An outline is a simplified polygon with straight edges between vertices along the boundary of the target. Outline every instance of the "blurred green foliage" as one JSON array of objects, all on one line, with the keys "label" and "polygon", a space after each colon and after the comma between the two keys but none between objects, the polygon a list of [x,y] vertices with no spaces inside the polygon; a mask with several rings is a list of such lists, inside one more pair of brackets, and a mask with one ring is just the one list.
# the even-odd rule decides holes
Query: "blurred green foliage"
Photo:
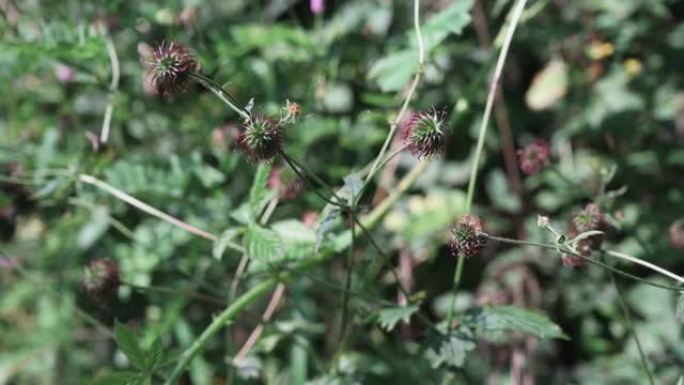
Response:
[{"label": "blurred green foliage", "polygon": [[[253,98],[257,112],[276,116],[289,100],[302,105],[301,119],[286,131],[285,150],[335,187],[374,159],[403,100],[404,91],[418,64],[411,2],[376,0],[325,1],[325,13],[313,16],[306,1],[283,0],[81,1],[0,1],[0,81],[4,86],[0,109],[0,384],[93,384],[159,384],[183,352],[230,300],[277,270],[335,248],[334,240],[347,226],[339,213],[332,213],[309,187],[295,199],[279,201],[267,223],[260,220],[276,193],[269,183],[270,166],[249,164],[234,144],[239,117],[197,84],[175,98],[162,98],[145,91],[143,62],[157,43],[174,39],[192,48],[202,64],[201,72],[223,84],[244,103]],[[458,293],[459,335],[438,336],[417,318],[437,322],[447,314],[454,264],[446,246],[449,222],[464,211],[465,187],[492,66],[512,1],[422,0],[421,9],[427,56],[424,77],[409,110],[445,109],[453,129],[445,156],[433,160],[414,186],[371,232],[390,260],[358,233],[349,306],[351,329],[343,345],[338,340],[343,308],[346,251],[325,264],[300,272],[288,285],[284,300],[249,355],[237,366],[230,363],[259,319],[267,301],[259,302],[205,346],[180,382],[184,384],[349,384],[482,383],[643,384],[648,382],[609,275],[596,265],[570,270],[551,251],[491,244],[481,257],[468,260],[462,290]],[[548,215],[556,228],[565,231],[569,215],[589,201],[598,200],[611,222],[607,245],[677,272],[684,271],[681,246],[668,229],[684,216],[684,2],[675,0],[531,0],[515,36],[502,83],[501,106],[489,134],[474,206],[489,233],[546,242],[549,236],[536,226],[537,213]],[[684,338],[677,312],[678,294],[620,279],[648,362],[659,384],[675,384],[684,374]],[[117,262],[123,284],[112,301],[94,301],[80,287],[83,267],[98,257]],[[213,243],[153,217],[78,179],[79,174],[90,174],[172,216],[218,236]],[[552,164],[536,176],[519,175],[513,152],[539,136],[552,144]],[[360,205],[370,211],[416,163],[409,153],[402,153],[379,176],[375,192],[366,194]],[[409,305],[398,304],[394,267],[412,292]],[[108,106],[113,109],[108,144],[98,142]],[[231,288],[244,249],[250,261],[238,286]],[[112,66],[120,67],[120,82],[112,89]],[[633,274],[648,278],[649,271],[621,266]]]}]

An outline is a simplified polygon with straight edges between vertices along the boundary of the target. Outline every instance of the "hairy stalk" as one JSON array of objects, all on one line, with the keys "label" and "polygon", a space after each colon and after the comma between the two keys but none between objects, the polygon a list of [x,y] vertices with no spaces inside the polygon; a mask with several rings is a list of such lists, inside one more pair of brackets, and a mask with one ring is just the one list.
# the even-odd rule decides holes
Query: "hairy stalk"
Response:
[{"label": "hairy stalk", "polygon": [[[465,207],[465,212],[471,212],[480,161],[483,151],[487,130],[498,88],[507,56],[511,45],[514,33],[519,22],[527,0],[517,0],[512,11],[511,22],[507,30],[504,42],[498,58],[490,85],[484,112],[479,130],[479,134],[474,156],[471,167],[471,171],[468,186]],[[449,329],[453,319],[456,294],[461,281],[465,256],[459,253],[457,264],[454,274],[452,289],[452,299],[447,318],[447,330]]]},{"label": "hairy stalk", "polygon": [[[522,185],[516,159],[516,153],[508,110],[505,102],[503,98],[503,92],[499,87],[495,100],[494,112],[496,123],[501,141],[501,151],[503,156],[505,169],[512,189],[518,196],[522,196]],[[483,9],[481,0],[476,0],[473,5],[472,16],[475,31],[478,38],[480,47],[490,52],[492,48],[492,42],[488,24]]]},{"label": "hairy stalk", "polygon": [[355,230],[356,224],[356,219],[354,209],[349,212],[350,229],[351,233],[351,244],[348,250],[347,267],[344,290],[342,294],[342,318],[340,332],[337,342],[341,342],[346,334],[349,312],[348,306],[349,304],[349,292],[351,291],[354,256],[356,241],[356,234]]},{"label": "hairy stalk", "polygon": [[273,315],[283,296],[285,289],[285,284],[279,283],[274,291],[270,300],[262,317],[261,322],[252,332],[242,347],[232,361],[232,365],[239,365],[249,352],[258,340],[262,333],[263,332],[264,324],[268,322]]},{"label": "hairy stalk", "polygon": [[348,206],[342,202],[342,201],[333,191],[333,195],[338,201],[333,201],[327,197],[320,193],[314,184],[312,179],[316,180],[316,178],[320,179],[311,172],[307,172],[304,168],[299,166],[293,159],[283,152],[281,150],[281,155],[290,168],[294,171],[296,175],[311,187],[311,190],[320,198],[329,204],[335,206],[342,208],[347,208]]},{"label": "hairy stalk", "polygon": [[165,381],[163,385],[171,385],[175,383],[188,365],[199,351],[201,350],[208,340],[221,330],[225,325],[234,321],[237,316],[249,305],[263,296],[277,286],[279,282],[287,277],[278,280],[278,276],[264,281],[255,286],[238,298],[211,322],[211,323],[193,343],[190,347],[183,352],[179,358],[174,368]]},{"label": "hairy stalk", "polygon": [[[370,243],[383,258],[386,263],[390,259],[388,255],[383,251],[374,239],[370,233],[356,217],[355,219],[356,223],[362,231],[365,237],[368,239]],[[410,296],[407,290],[403,286],[399,277],[394,269],[390,269],[391,274],[397,283],[399,289],[404,296],[408,299]]]},{"label": "hairy stalk", "polygon": [[609,250],[604,252],[608,255],[637,264],[638,264],[672,279],[680,283],[680,284],[684,284],[684,278],[669,271],[665,269],[651,263],[629,255],[615,251]]},{"label": "hairy stalk", "polygon": [[[249,263],[249,257],[247,253],[243,253],[230,286],[228,294],[228,303],[232,303],[235,299],[240,281]],[[263,325],[259,324],[252,332],[249,337],[232,362],[234,366],[238,365],[256,342],[260,336],[263,330]],[[276,289],[262,317],[262,322],[266,322],[270,320],[272,314],[282,298],[285,287],[281,282]],[[273,213],[279,202],[278,196],[271,200],[261,216],[259,222],[262,225],[266,225]],[[231,341],[230,329],[227,327],[225,340],[227,348]],[[233,374],[232,367],[228,366],[228,373],[229,379]]]},{"label": "hairy stalk", "polygon": [[501,49],[491,82],[481,123],[479,130],[479,134],[470,174],[466,200],[466,211],[470,212],[473,201],[474,189],[476,184],[480,161],[484,146],[487,130],[498,88],[503,71],[504,66],[512,41],[513,36],[525,6],[527,0],[518,0],[514,6],[510,24],[507,30],[504,42]]},{"label": "hairy stalk", "polygon": [[623,312],[627,328],[634,338],[639,354],[641,363],[648,378],[650,385],[655,385],[654,377],[649,367],[645,353],[643,349],[639,338],[634,327],[631,315],[631,313],[623,295],[622,290],[616,280],[613,272],[609,272],[612,283],[617,293],[620,305]]},{"label": "hairy stalk", "polygon": [[99,139],[101,144],[106,144],[109,137],[111,121],[114,107],[114,101],[112,100],[119,86],[120,76],[120,65],[115,46],[113,41],[108,31],[104,31],[107,51],[110,59],[112,76],[109,91],[110,92],[109,99],[106,106],[103,122]]},{"label": "hairy stalk", "polygon": [[396,117],[390,126],[390,130],[381,149],[372,166],[361,188],[360,196],[372,179],[379,168],[380,163],[383,159],[385,153],[388,149],[394,135],[404,115],[420,81],[424,69],[425,57],[425,51],[423,39],[420,27],[420,0],[414,0],[414,28],[419,51],[418,66],[412,82],[400,109]]},{"label": "hairy stalk", "polygon": [[176,296],[181,296],[198,300],[215,305],[222,306],[226,306],[226,302],[220,298],[191,291],[160,286],[140,286],[127,282],[122,282],[122,284],[131,287],[135,291],[143,293],[156,292]]},{"label": "hairy stalk", "polygon": [[151,206],[148,204],[137,199],[109,184],[92,176],[80,173],[79,178],[81,182],[93,185],[112,195],[122,201],[137,208],[142,211],[180,228],[190,233],[215,242],[219,236],[198,228],[180,220]]},{"label": "hairy stalk", "polygon": [[446,330],[450,330],[454,315],[456,302],[457,292],[461,280],[465,258],[465,254],[459,252],[458,256],[457,263],[453,279],[452,292],[452,296],[449,307],[448,312],[446,324]]},{"label": "hairy stalk", "polygon": [[198,73],[193,73],[189,76],[198,82],[213,93],[229,107],[247,121],[251,121],[252,119],[251,113],[234,97],[220,85],[213,80],[205,76]]},{"label": "hairy stalk", "polygon": [[[607,270],[636,281],[652,286],[667,290],[678,292],[684,292],[684,287],[678,287],[656,283],[646,279],[641,278],[587,256],[577,253],[572,250],[554,244],[550,244],[523,240],[514,239],[503,237],[495,236],[483,233],[482,235],[493,241],[515,245],[539,247],[574,256],[580,258],[589,263],[597,265]],[[630,257],[632,262],[643,266],[644,261],[634,257]],[[604,255],[608,255],[609,251],[603,251]],[[668,273],[675,277],[677,276],[668,271]],[[672,278],[669,274],[665,276]],[[660,270],[667,271],[661,268],[659,268]],[[658,269],[654,271],[660,272]],[[648,265],[655,266],[650,264]]]}]

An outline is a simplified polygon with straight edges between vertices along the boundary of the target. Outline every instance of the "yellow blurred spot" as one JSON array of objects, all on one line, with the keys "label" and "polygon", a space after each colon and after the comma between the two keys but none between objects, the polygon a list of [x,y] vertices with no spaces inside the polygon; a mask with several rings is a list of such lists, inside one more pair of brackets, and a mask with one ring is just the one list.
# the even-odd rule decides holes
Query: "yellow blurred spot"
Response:
[{"label": "yellow blurred spot", "polygon": [[397,211],[391,211],[385,218],[383,222],[385,228],[389,229],[388,230],[397,232],[402,231],[405,226],[406,222],[406,217],[401,213]]},{"label": "yellow blurred spot", "polygon": [[410,213],[418,213],[422,212],[425,208],[425,202],[423,198],[419,196],[412,196],[408,201],[408,209]]},{"label": "yellow blurred spot", "polygon": [[595,42],[591,44],[588,50],[588,54],[591,59],[597,60],[601,60],[612,55],[614,52],[614,47],[611,43],[603,42]]},{"label": "yellow blurred spot", "polygon": [[632,58],[625,60],[623,63],[624,68],[627,73],[633,76],[640,74],[642,70],[642,64],[640,60]]}]

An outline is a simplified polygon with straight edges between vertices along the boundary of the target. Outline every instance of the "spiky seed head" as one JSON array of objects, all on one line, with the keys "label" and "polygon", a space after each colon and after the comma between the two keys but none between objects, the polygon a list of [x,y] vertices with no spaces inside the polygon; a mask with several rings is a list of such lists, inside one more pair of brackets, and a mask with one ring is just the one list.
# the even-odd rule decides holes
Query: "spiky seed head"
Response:
[{"label": "spiky seed head", "polygon": [[[583,209],[576,212],[572,217],[566,234],[569,240],[579,235],[588,231],[605,231],[607,227],[604,216],[599,207],[594,203],[589,203]],[[603,241],[603,234],[595,234],[580,240],[577,244],[577,250],[583,257],[590,257],[594,251],[599,249]],[[583,259],[574,255],[562,254],[562,261],[564,265],[572,267],[582,266],[587,262]]]},{"label": "spiky seed head", "polygon": [[534,175],[540,171],[549,164],[550,154],[550,148],[547,142],[541,139],[537,139],[523,148],[518,150],[517,152],[520,169],[527,175]]},{"label": "spiky seed head", "polygon": [[96,299],[109,299],[115,295],[120,285],[120,280],[119,269],[115,263],[108,259],[97,259],[90,262],[85,268],[81,284],[84,290]]},{"label": "spiky seed head", "polygon": [[199,68],[199,63],[193,54],[184,46],[174,41],[169,42],[171,43],[163,42],[154,49],[151,61],[146,62],[150,76],[150,80],[153,88],[156,93],[165,96],[179,93],[185,90],[191,74]]},{"label": "spiky seed head", "polygon": [[282,144],[283,136],[282,127],[272,119],[262,116],[255,116],[244,124],[239,140],[240,147],[249,159],[254,162],[270,161],[280,152]]},{"label": "spiky seed head", "polygon": [[449,128],[443,118],[444,114],[433,109],[431,112],[422,112],[418,113],[411,118],[405,128],[403,137],[404,143],[410,152],[418,158],[427,158],[439,155],[443,153],[447,139]]},{"label": "spiky seed head", "polygon": [[466,214],[455,220],[451,227],[451,231],[452,237],[450,243],[450,249],[453,256],[457,256],[462,255],[466,257],[471,257],[477,255],[486,245],[486,239],[482,234],[482,227],[480,218],[471,214]]}]

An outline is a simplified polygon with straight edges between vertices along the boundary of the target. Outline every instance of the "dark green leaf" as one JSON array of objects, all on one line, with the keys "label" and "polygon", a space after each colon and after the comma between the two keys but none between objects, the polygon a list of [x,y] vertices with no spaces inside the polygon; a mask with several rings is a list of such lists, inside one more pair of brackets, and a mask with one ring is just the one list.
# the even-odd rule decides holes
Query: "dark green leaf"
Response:
[{"label": "dark green leaf", "polygon": [[145,369],[145,354],[139,345],[138,339],[130,329],[117,321],[115,324],[115,336],[118,347],[126,356],[131,364],[132,365],[140,369]]},{"label": "dark green leaf", "polygon": [[534,335],[540,338],[559,338],[566,339],[568,338],[563,332],[560,327],[551,321],[546,315],[533,311],[512,306],[485,307],[475,316],[475,327],[485,336],[495,340],[501,340],[510,337],[511,333],[516,332]]},{"label": "dark green leaf", "polygon": [[125,371],[118,372],[114,372],[103,375],[98,377],[91,385],[129,385],[135,382],[135,381],[140,374],[135,372]]}]

